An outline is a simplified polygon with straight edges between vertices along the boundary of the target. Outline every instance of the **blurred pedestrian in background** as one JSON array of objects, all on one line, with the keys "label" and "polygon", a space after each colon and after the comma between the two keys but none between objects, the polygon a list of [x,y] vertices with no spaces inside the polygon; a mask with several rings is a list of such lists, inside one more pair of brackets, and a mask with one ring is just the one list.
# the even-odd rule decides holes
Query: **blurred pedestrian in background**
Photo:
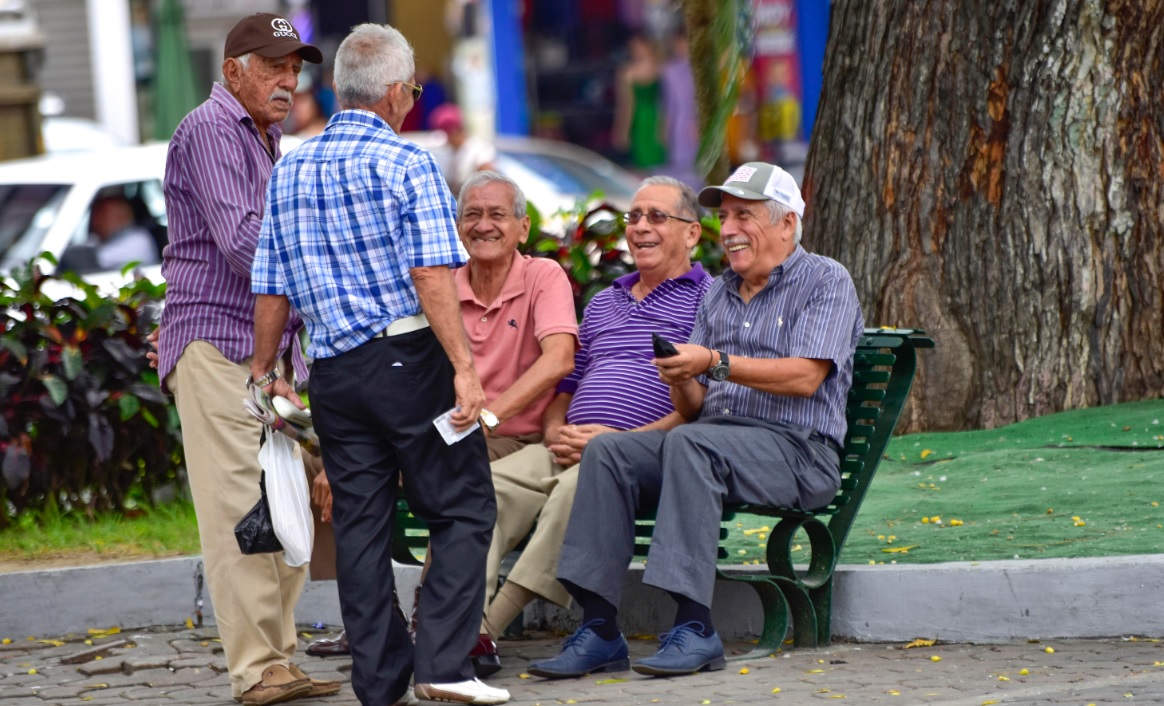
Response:
[{"label": "blurred pedestrian in background", "polygon": [[626,150],[631,168],[641,170],[649,170],[664,163],[666,159],[666,152],[662,140],[662,126],[660,116],[660,84],[661,66],[655,46],[646,36],[635,34],[630,37],[627,43],[629,58],[619,69],[616,78],[616,100],[614,121],[612,129],[612,144],[617,149]]},{"label": "blurred pedestrian in background", "polygon": [[493,169],[492,163],[496,158],[496,149],[491,143],[483,139],[469,134],[466,130],[462,114],[457,105],[447,102],[434,110],[430,119],[431,128],[445,133],[446,143],[433,150],[433,154],[452,193],[459,194],[462,186],[474,172]]}]

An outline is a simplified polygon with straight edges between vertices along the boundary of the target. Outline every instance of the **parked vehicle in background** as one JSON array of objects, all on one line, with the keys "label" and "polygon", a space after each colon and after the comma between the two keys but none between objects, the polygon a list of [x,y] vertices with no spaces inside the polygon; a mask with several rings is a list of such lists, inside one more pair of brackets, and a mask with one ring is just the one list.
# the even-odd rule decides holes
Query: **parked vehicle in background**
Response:
[{"label": "parked vehicle in background", "polygon": [[[48,250],[59,262],[70,247],[83,246],[89,239],[90,210],[95,201],[106,196],[123,196],[133,207],[136,224],[152,232],[160,252],[167,242],[167,223],[162,185],[168,144],[158,143],[141,146],[117,147],[46,155],[34,158],[0,163],[0,274]],[[517,182],[543,217],[543,229],[560,234],[564,226],[551,217],[560,210],[573,208],[578,201],[597,194],[620,210],[627,208],[639,181],[632,175],[594,152],[569,144],[529,138],[500,137],[495,141],[498,152],[494,167]],[[133,276],[119,272],[79,271],[86,280],[112,290]],[[428,149],[440,149],[444,133],[406,133],[407,138]],[[161,282],[160,265],[139,268],[138,273]],[[288,152],[302,143],[295,137],[284,136],[283,151]]]}]

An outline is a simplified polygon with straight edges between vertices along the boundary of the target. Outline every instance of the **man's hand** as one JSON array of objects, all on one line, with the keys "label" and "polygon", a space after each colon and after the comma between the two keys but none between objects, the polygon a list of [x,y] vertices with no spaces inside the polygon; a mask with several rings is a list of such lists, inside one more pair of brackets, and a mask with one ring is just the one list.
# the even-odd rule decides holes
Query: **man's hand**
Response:
[{"label": "man's hand", "polygon": [[485,403],[485,394],[476,372],[470,368],[455,375],[454,382],[457,405],[457,410],[450,416],[450,421],[456,430],[461,431],[467,429],[477,422]]},{"label": "man's hand", "polygon": [[598,424],[585,424],[583,425],[564,425],[560,427],[557,440],[551,442],[547,437],[546,446],[554,456],[554,461],[559,465],[567,467],[577,464],[586,445],[597,435],[620,431],[611,427]]},{"label": "man's hand", "polygon": [[271,397],[279,396],[287,399],[299,409],[307,409],[301,398],[294,390],[290,383],[284,378],[280,377],[273,383],[262,389]]},{"label": "man's hand", "polygon": [[151,368],[157,370],[159,365],[158,343],[160,335],[160,327],[156,327],[146,338],[146,343],[152,348],[146,352],[146,356]]},{"label": "man's hand", "polygon": [[718,359],[714,352],[705,347],[689,344],[676,344],[678,354],[670,357],[653,359],[652,363],[659,368],[661,381],[669,385],[678,385],[705,373]]},{"label": "man's hand", "polygon": [[325,522],[330,522],[332,513],[332,501],[333,499],[328,478],[325,469],[321,469],[319,473],[314,480],[311,495],[311,499],[314,504],[320,508],[321,521]]}]

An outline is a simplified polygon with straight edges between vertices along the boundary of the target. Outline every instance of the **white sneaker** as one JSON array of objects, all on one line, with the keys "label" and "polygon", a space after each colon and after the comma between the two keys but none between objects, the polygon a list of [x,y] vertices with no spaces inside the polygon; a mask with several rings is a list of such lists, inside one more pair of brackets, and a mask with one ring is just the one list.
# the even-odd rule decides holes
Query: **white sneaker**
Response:
[{"label": "white sneaker", "polygon": [[468,681],[440,684],[416,684],[415,693],[420,699],[434,701],[470,704],[502,704],[510,700],[510,694],[507,690],[488,686],[476,678]]},{"label": "white sneaker", "polygon": [[419,700],[415,695],[413,687],[409,685],[404,695],[393,706],[418,706]]}]

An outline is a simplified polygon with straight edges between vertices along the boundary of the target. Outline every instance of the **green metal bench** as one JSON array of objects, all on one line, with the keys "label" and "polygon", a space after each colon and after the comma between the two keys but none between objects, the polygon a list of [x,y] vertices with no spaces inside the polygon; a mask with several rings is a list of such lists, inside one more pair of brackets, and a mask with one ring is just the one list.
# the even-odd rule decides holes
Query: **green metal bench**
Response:
[{"label": "green metal bench", "polygon": [[[922,330],[895,329],[866,329],[855,354],[853,379],[846,410],[848,426],[841,465],[842,483],[837,495],[828,506],[814,512],[750,505],[726,506],[720,529],[719,559],[729,557],[723,543],[738,513],[780,518],[767,540],[767,573],[748,573],[726,566],[717,571],[719,579],[745,582],[757,591],[763,608],[764,625],[756,650],[735,659],[767,656],[782,646],[792,616],[794,646],[807,647],[829,644],[833,577],[839,555],[906,402],[916,370],[916,349],[934,347],[934,342]],[[411,514],[404,499],[399,500],[392,558],[403,564],[421,564],[428,537],[426,526]],[[812,547],[808,569],[799,572],[793,565],[792,548],[795,535],[803,528]],[[636,556],[646,557],[654,525],[653,512],[636,519]]]},{"label": "green metal bench", "polygon": [[[846,539],[907,400],[916,370],[916,349],[934,347],[934,341],[919,330],[867,329],[859,342],[854,361],[854,375],[846,409],[848,427],[841,463],[842,483],[837,495],[828,506],[814,512],[748,505],[725,507],[724,522],[733,520],[738,512],[780,519],[767,538],[767,572],[750,574],[725,566],[716,571],[720,580],[743,581],[756,590],[763,608],[764,626],[755,651],[736,658],[745,659],[770,655],[780,647],[787,632],[789,615],[793,626],[793,644],[798,647],[812,647],[829,644],[831,637],[831,604],[835,569]],[[808,568],[799,571],[793,564],[792,549],[797,532],[803,529],[812,547]],[[721,537],[726,537],[726,530],[721,528]]]}]

